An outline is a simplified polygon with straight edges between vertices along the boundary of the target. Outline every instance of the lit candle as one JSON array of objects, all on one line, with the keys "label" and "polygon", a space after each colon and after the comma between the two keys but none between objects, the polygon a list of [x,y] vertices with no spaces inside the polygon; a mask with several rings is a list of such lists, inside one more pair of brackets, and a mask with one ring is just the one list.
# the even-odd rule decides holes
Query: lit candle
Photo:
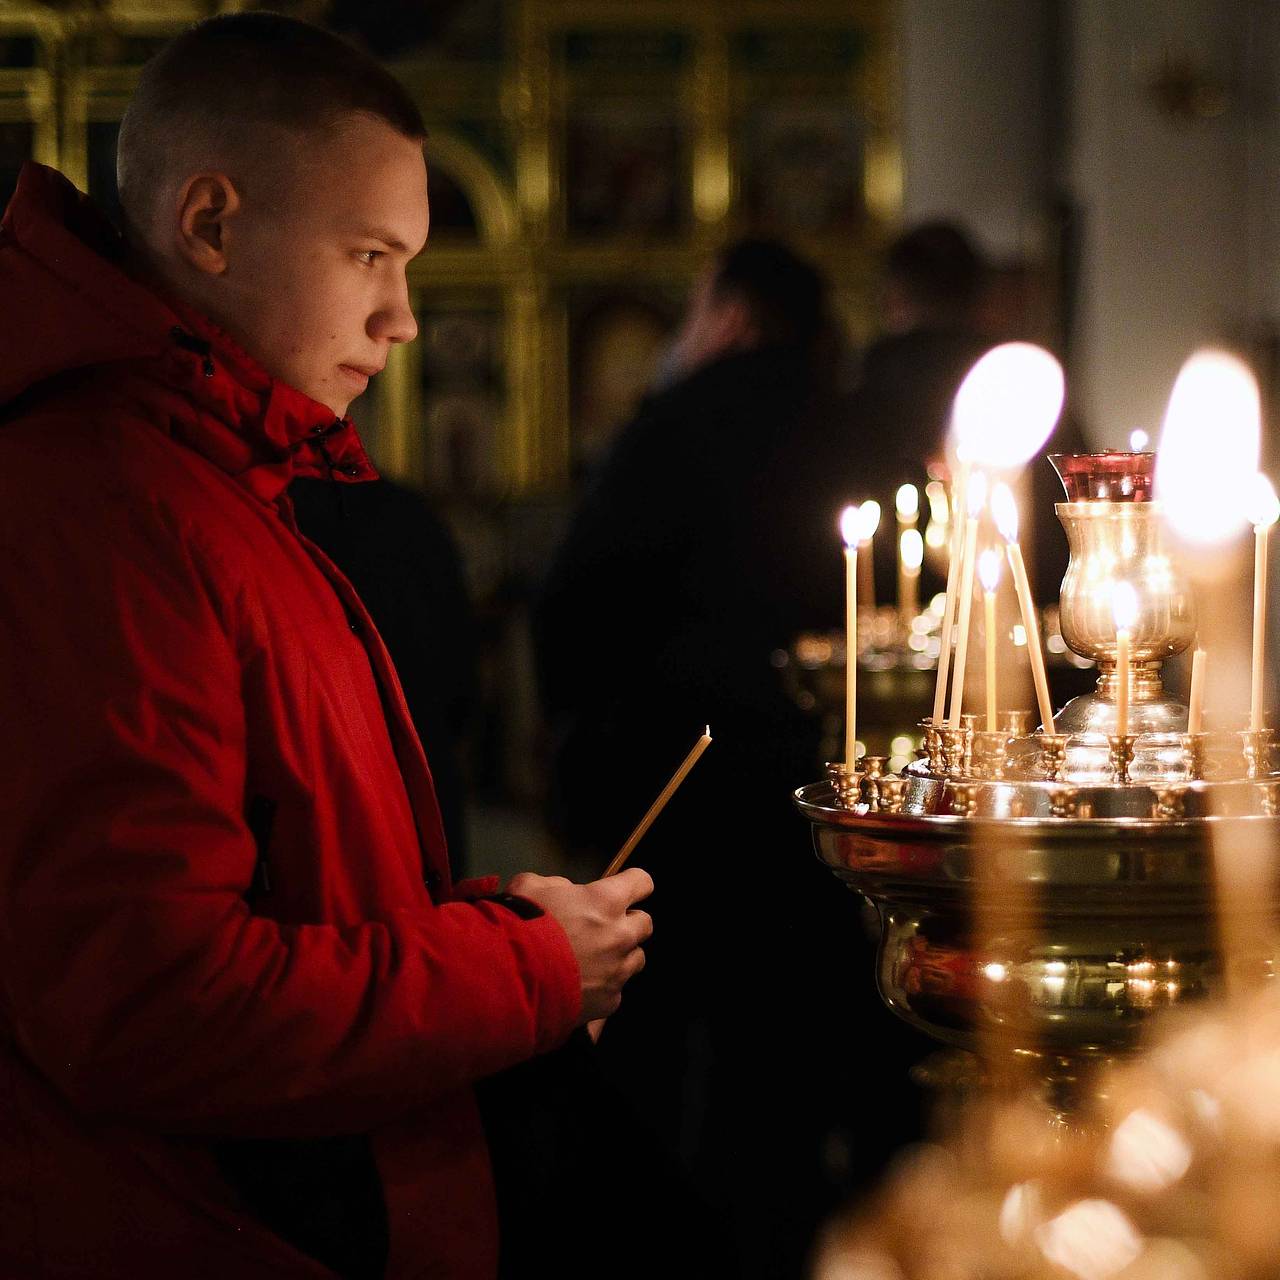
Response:
[{"label": "lit candle", "polygon": [[1131,695],[1131,629],[1138,617],[1138,603],[1137,594],[1132,585],[1125,581],[1116,581],[1112,587],[1112,607],[1117,633],[1116,686],[1116,736],[1123,737],[1129,733],[1129,714]]},{"label": "lit candle", "polygon": [[863,503],[859,509],[859,549],[863,551],[860,569],[860,584],[863,604],[874,613],[876,608],[875,589],[873,539],[880,521],[881,511],[880,504],[873,499]]},{"label": "lit candle", "polygon": [[1193,655],[1189,704],[1188,734],[1197,734],[1202,731],[1205,683],[1207,662],[1206,650],[1196,649]]},{"label": "lit candle", "polygon": [[962,461],[953,490],[951,509],[954,514],[943,617],[941,627],[933,717],[933,724],[940,728],[943,722],[953,635],[958,581],[965,526],[959,515],[966,502],[970,471],[970,463]]},{"label": "lit candle", "polygon": [[974,582],[974,574],[979,518],[985,502],[987,484],[985,475],[980,471],[972,476],[968,487],[967,502],[968,517],[965,522],[963,557],[958,598],[957,642],[949,725],[953,729],[959,728],[962,709]]},{"label": "lit candle", "polygon": [[856,682],[857,660],[857,550],[860,528],[859,509],[855,505],[844,508],[840,523],[841,534],[845,545],[846,585],[846,687],[844,760],[849,767],[856,767]]},{"label": "lit candle", "polygon": [[919,578],[924,555],[924,539],[917,528],[909,528],[900,535],[900,555],[903,597],[900,604],[904,626],[908,630],[919,613]]},{"label": "lit candle", "polygon": [[925,534],[925,543],[931,552],[939,552],[949,542],[949,508],[946,487],[939,480],[930,480],[925,487],[925,494],[929,507],[929,518]]},{"label": "lit candle", "polygon": [[898,608],[902,625],[907,628],[918,611],[918,603],[914,589],[917,574],[909,573],[905,551],[905,539],[908,532],[917,533],[920,499],[919,490],[912,484],[903,484],[898,488],[895,498],[898,535]]},{"label": "lit candle", "polygon": [[1018,528],[1018,513],[1015,499],[1007,484],[1002,483],[994,487],[992,498],[992,513],[998,529],[1006,541],[1006,549],[1024,628],[1035,691],[1044,734],[1055,733],[1054,719],[1041,642],[1037,609],[1032,596],[1024,560],[1017,540]]},{"label": "lit candle", "polygon": [[988,548],[979,556],[978,575],[984,591],[985,661],[985,683],[987,728],[988,732],[997,732],[996,645],[996,594],[999,582],[1001,558],[996,550]]},{"label": "lit candle", "polygon": [[1255,550],[1250,715],[1250,730],[1257,733],[1265,728],[1264,702],[1265,698],[1265,647],[1269,535],[1280,515],[1280,503],[1273,485],[1267,477],[1259,473],[1256,478],[1250,520],[1254,527]]}]

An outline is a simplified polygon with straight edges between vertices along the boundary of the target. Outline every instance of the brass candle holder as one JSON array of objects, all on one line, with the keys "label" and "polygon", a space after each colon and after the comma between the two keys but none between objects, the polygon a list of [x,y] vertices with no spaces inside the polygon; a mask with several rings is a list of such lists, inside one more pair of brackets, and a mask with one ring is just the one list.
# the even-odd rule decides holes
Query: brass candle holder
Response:
[{"label": "brass candle holder", "polygon": [[992,780],[1002,780],[1005,775],[1006,755],[1010,739],[1008,735],[1002,732],[979,731],[975,733],[973,743],[973,765],[976,775],[982,778]]},{"label": "brass candle holder", "polygon": [[1137,736],[1132,734],[1110,735],[1108,739],[1112,781],[1123,784],[1130,781],[1129,771],[1134,758]]}]

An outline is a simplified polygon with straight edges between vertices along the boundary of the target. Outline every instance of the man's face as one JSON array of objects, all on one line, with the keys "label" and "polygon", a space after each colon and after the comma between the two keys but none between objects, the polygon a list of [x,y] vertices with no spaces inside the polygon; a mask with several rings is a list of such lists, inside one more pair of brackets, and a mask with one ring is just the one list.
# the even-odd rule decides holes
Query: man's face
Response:
[{"label": "man's face", "polygon": [[341,416],[386,362],[391,343],[411,341],[418,331],[408,300],[406,267],[425,245],[429,222],[426,174],[421,145],[381,121],[355,115],[335,130],[304,140],[295,155],[272,174],[249,175],[240,212],[228,222],[225,237],[226,268],[218,280],[220,318],[238,340],[271,373]]}]

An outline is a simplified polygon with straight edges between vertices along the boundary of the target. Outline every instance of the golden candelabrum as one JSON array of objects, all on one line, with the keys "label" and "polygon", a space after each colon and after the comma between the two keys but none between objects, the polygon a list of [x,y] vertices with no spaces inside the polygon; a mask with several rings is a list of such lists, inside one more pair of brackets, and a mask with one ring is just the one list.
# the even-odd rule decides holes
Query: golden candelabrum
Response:
[{"label": "golden candelabrum", "polygon": [[[962,716],[956,728],[924,721],[919,758],[893,774],[882,756],[828,767],[828,778],[796,791],[796,804],[811,822],[817,855],[839,878],[877,906],[881,928],[877,978],[883,998],[900,1016],[952,1046],[1034,1062],[1048,1091],[1069,1111],[1091,1064],[1127,1053],[1153,1011],[1219,991],[1225,978],[1215,914],[1213,846],[1260,847],[1280,835],[1280,783],[1272,732],[1187,732],[1187,707],[1166,695],[1159,678],[1162,661],[1186,649],[1196,635],[1193,592],[1164,533],[1159,505],[1151,497],[1152,454],[1057,456],[1068,499],[1056,507],[1072,551],[1059,606],[1062,636],[1075,653],[1098,663],[1097,688],[1074,699],[1055,716],[1054,732],[1029,731],[1029,715],[1005,712],[997,731],[979,731],[975,716]],[[1117,734],[1117,639],[1111,592],[1118,578],[1134,585],[1138,615],[1130,628],[1132,675],[1127,733]]]}]

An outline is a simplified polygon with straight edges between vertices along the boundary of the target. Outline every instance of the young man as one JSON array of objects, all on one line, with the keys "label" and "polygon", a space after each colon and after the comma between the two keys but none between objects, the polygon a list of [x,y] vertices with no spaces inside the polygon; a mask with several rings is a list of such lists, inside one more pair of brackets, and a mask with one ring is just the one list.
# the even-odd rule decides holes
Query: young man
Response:
[{"label": "young man", "polygon": [[649,918],[632,907],[652,886],[640,870],[592,885],[521,875],[499,896],[496,883],[451,885],[432,782],[385,651],[352,588],[295,526],[284,488],[298,474],[354,482],[374,475],[345,412],[397,343],[415,336],[404,274],[429,230],[421,122],[410,100],[385,72],[328,34],[272,14],[215,18],[178,38],[148,66],[121,128],[119,162],[125,241],[55,171],[29,166],[0,228],[0,432],[8,461],[0,480],[0,709],[7,742],[0,783],[0,1268],[5,1277],[493,1276],[498,1261],[493,1189],[472,1083],[561,1043],[575,1027],[610,1014],[642,959]]}]

